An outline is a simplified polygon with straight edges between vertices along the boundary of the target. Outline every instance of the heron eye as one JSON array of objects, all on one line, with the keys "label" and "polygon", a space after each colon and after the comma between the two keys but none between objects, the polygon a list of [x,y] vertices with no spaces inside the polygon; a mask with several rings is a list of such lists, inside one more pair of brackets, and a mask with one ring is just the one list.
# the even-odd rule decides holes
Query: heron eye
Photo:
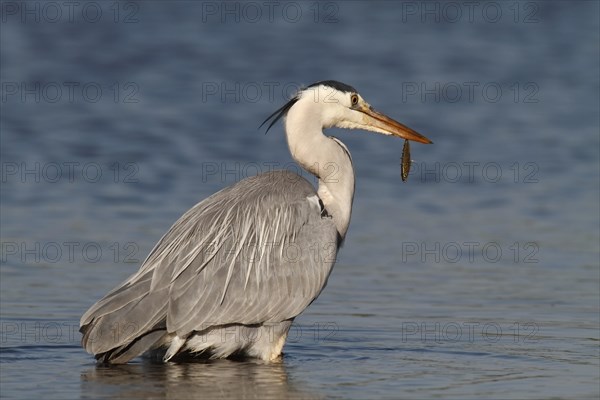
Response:
[{"label": "heron eye", "polygon": [[355,94],[354,93],[351,97],[351,105],[353,106],[357,105],[358,101],[358,96]]}]

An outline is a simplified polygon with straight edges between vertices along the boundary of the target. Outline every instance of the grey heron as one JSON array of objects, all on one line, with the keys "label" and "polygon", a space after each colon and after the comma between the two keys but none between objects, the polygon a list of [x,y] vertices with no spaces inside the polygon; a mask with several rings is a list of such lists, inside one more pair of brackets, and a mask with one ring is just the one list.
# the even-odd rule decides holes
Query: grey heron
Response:
[{"label": "grey heron", "polygon": [[350,221],[355,183],[352,161],[348,149],[339,139],[325,135],[322,129],[333,127],[366,130],[423,143],[432,143],[429,139],[372,108],[351,86],[335,81],[321,81],[302,89],[288,102],[264,121],[271,121],[267,131],[283,116],[288,144],[292,157],[303,168],[318,178],[317,190],[304,178],[288,171],[271,171],[247,178],[208,197],[183,214],[160,240],[136,272],[91,307],[81,318],[82,346],[100,362],[118,364],[143,354],[157,357],[166,362],[187,354],[218,358],[241,356],[271,361],[279,358],[293,320],[317,298],[327,283],[339,248],[346,235]]}]

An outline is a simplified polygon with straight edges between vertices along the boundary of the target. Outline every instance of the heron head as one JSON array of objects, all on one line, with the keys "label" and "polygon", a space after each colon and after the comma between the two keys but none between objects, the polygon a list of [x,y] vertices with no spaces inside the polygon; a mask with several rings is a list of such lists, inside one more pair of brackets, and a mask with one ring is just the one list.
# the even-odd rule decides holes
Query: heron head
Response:
[{"label": "heron head", "polygon": [[323,128],[335,127],[349,129],[362,129],[427,144],[432,143],[429,139],[399,122],[373,109],[352,86],[336,81],[329,80],[315,83],[299,91],[295,97],[265,120],[262,124],[273,118],[267,130],[271,128],[276,121],[287,114],[294,105],[303,106],[307,109],[311,119],[318,119]]},{"label": "heron head", "polygon": [[432,143],[429,139],[399,122],[373,109],[353,87],[334,81],[324,81],[310,86],[302,92],[302,97],[310,97],[319,102],[322,109],[322,122],[324,128],[331,127],[366,130],[427,144]]}]

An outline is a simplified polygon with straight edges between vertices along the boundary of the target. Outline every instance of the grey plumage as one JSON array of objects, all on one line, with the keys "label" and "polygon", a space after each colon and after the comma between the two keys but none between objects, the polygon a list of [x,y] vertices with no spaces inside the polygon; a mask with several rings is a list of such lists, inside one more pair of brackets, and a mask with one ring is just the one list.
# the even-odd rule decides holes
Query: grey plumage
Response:
[{"label": "grey plumage", "polygon": [[[125,362],[160,344],[171,333],[183,338],[194,332],[201,332],[209,328],[233,324],[254,325],[291,320],[306,308],[318,295],[325,285],[335,260],[338,235],[331,218],[322,212],[317,202],[307,200],[316,197],[316,190],[306,179],[288,171],[276,171],[245,179],[215,194],[199,203],[183,215],[159,242],[137,272],[88,310],[81,319],[84,347],[104,361]],[[135,342],[139,343],[124,357],[119,353]]]}]

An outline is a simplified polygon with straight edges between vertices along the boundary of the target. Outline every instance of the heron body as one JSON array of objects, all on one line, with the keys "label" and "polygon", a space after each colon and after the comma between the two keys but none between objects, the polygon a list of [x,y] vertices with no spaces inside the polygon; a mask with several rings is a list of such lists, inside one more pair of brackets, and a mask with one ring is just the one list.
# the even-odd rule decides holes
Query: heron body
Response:
[{"label": "heron body", "polygon": [[248,356],[270,361],[279,358],[293,320],[321,293],[333,268],[338,250],[347,232],[350,220],[354,190],[354,174],[350,155],[345,145],[337,139],[323,135],[323,127],[360,128],[430,144],[430,141],[407,127],[376,112],[349,86],[333,81],[323,81],[307,87],[269,118],[274,118],[270,127],[283,116],[288,143],[293,158],[305,169],[319,178],[318,191],[304,178],[288,171],[274,171],[247,178],[210,196],[185,213],[160,240],[137,272],[91,307],[81,318],[82,346],[102,363],[124,363],[144,353],[169,361],[188,354],[217,358]]}]

